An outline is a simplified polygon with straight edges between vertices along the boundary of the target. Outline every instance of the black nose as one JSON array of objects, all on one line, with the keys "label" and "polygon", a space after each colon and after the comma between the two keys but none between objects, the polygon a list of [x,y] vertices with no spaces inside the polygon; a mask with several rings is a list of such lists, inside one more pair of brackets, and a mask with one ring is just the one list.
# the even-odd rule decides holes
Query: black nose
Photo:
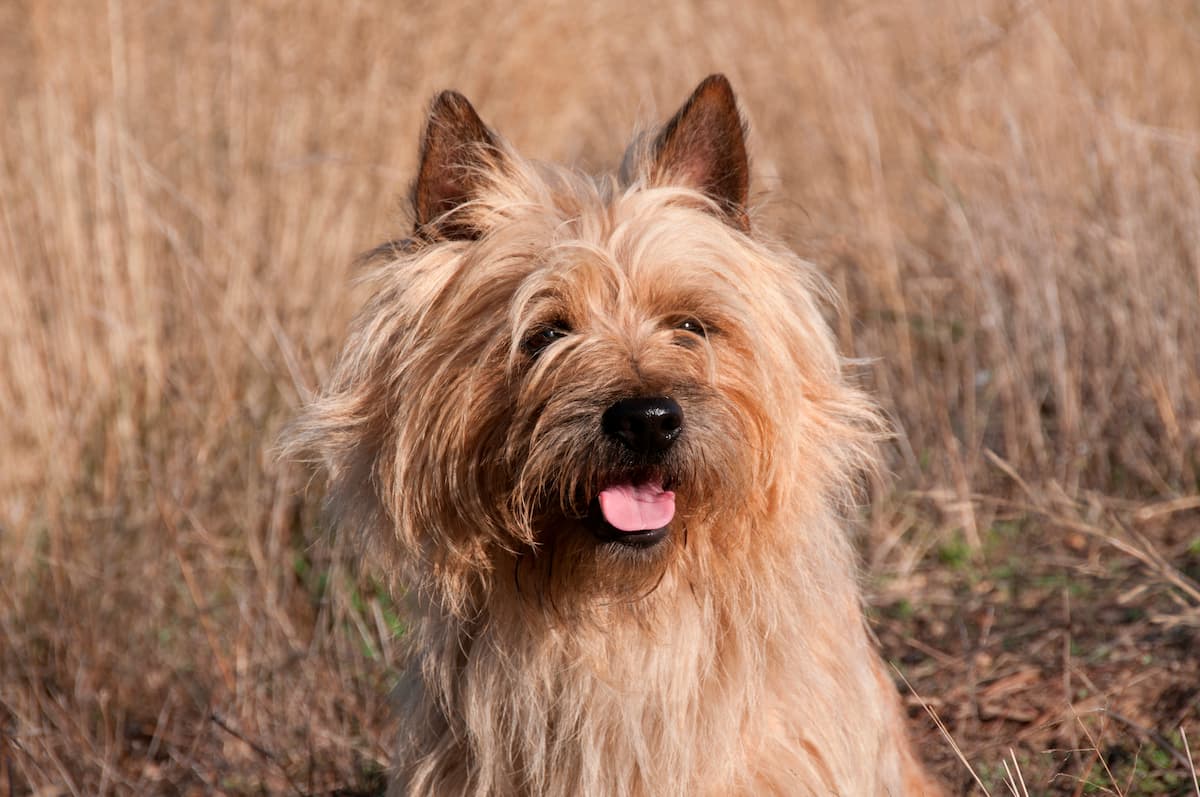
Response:
[{"label": "black nose", "polygon": [[660,454],[669,449],[680,435],[683,423],[683,413],[678,403],[668,397],[637,397],[618,401],[607,409],[602,418],[602,428],[606,434],[621,441],[629,449],[640,454]]}]

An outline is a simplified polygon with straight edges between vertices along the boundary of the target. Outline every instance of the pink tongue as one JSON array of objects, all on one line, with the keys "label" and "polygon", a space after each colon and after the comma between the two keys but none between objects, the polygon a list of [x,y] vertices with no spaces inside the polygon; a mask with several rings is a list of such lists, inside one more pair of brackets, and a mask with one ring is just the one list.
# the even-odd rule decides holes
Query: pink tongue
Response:
[{"label": "pink tongue", "polygon": [[673,492],[663,490],[662,485],[654,481],[638,485],[626,484],[609,487],[599,494],[600,507],[606,521],[621,532],[633,532],[663,528],[672,520],[675,510],[675,497]]}]

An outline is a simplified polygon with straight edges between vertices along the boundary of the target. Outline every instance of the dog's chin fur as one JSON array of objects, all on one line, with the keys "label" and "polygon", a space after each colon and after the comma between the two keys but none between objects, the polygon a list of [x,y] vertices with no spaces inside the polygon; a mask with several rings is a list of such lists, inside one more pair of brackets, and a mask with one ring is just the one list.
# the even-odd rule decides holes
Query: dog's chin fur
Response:
[{"label": "dog's chin fur", "polygon": [[[328,506],[340,529],[361,535],[413,600],[393,792],[398,795],[934,794],[909,752],[895,690],[867,636],[843,515],[881,427],[869,401],[849,384],[820,310],[821,283],[810,266],[748,226],[742,178],[705,179],[704,164],[735,165],[742,127],[730,93],[709,79],[657,139],[638,140],[619,176],[594,178],[524,160],[479,121],[457,94],[439,97],[427,133],[414,204],[418,226],[412,239],[377,250],[373,298],[359,316],[330,383],[289,433],[291,452],[315,452],[330,471]],[[649,471],[666,475],[678,508],[661,538],[640,546],[596,526],[594,498],[614,480]],[[640,395],[670,396],[681,406],[685,423],[678,442],[658,460],[637,459],[602,432],[599,418],[615,400]]]}]

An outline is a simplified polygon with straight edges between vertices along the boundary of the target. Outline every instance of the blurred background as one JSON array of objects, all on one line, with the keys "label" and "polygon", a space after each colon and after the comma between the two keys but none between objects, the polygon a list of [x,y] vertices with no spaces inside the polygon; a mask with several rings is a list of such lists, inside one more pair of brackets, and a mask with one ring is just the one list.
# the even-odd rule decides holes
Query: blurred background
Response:
[{"label": "blurred background", "polygon": [[[324,376],[356,304],[354,255],[409,229],[403,198],[413,173],[423,113],[436,90],[456,87],[527,156],[612,169],[632,131],[666,118],[705,74],[730,76],[750,123],[757,221],[819,265],[845,301],[829,317],[895,424],[886,478],[873,486],[859,534],[875,632],[909,685],[900,685],[924,753],[957,793],[1110,794],[1191,794],[1200,725],[1200,5],[1182,0],[880,0],[723,3],[415,2],[61,3],[21,0],[0,4],[0,703],[0,794],[378,794],[388,762],[388,700],[404,618],[371,570],[357,567],[319,524],[320,482],[272,457],[277,432]],[[963,754],[933,726],[924,706],[937,713]]]}]

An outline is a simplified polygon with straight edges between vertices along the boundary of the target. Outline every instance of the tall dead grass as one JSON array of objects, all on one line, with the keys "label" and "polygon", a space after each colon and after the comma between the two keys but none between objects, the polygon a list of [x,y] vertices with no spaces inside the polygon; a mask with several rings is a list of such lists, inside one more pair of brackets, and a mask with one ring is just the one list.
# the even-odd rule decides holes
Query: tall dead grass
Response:
[{"label": "tall dead grass", "polygon": [[404,227],[396,208],[412,171],[422,110],[435,89],[457,86],[525,153],[595,167],[612,165],[634,124],[659,119],[707,72],[726,71],[749,113],[763,215],[801,251],[822,265],[848,301],[838,324],[844,349],[869,360],[868,377],[898,425],[890,460],[901,492],[878,497],[882,507],[912,501],[932,510],[936,524],[977,539],[995,502],[1024,486],[1078,503],[1176,507],[1194,524],[1200,455],[1200,11],[1185,2],[759,2],[735,8],[715,3],[425,3],[65,4],[30,0],[0,10],[0,407],[0,792],[46,786],[76,794],[199,789],[235,791],[365,788],[386,760],[386,691],[398,618],[369,578],[352,576],[296,494],[306,476],[281,469],[268,452],[277,430],[324,372],[356,298],[351,257]]}]

